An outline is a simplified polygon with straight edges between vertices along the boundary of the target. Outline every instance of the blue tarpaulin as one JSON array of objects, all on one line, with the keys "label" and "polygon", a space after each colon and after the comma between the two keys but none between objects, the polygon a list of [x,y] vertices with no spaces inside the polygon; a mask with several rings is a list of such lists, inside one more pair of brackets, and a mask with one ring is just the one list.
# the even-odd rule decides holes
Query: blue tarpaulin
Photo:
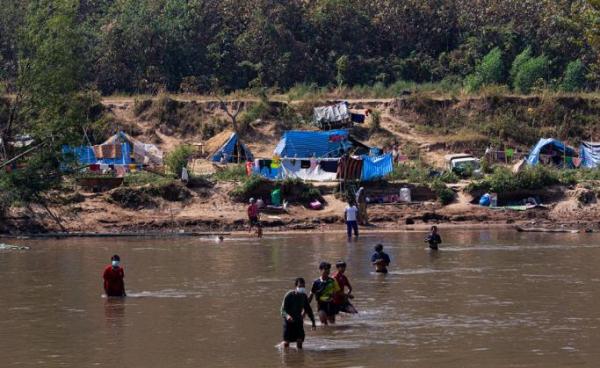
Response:
[{"label": "blue tarpaulin", "polygon": [[128,165],[134,163],[131,157],[132,150],[131,149],[131,145],[127,143],[122,143],[121,153],[118,157],[112,158],[108,158],[96,159],[93,148],[92,146],[81,146],[77,147],[63,146],[62,151],[63,155],[73,154],[79,163],[84,165],[95,164],[122,165]]},{"label": "blue tarpaulin", "polygon": [[231,133],[231,135],[227,141],[210,157],[210,160],[214,162],[220,162],[225,154],[226,156],[226,162],[236,162],[238,159],[238,147],[240,150],[239,155],[239,159],[241,162],[246,161],[253,161],[253,156],[251,152],[244,144],[240,142],[236,133]]},{"label": "blue tarpaulin", "polygon": [[583,142],[580,147],[580,153],[581,163],[580,167],[585,168],[596,168],[600,166],[600,143],[588,142]]},{"label": "blue tarpaulin", "polygon": [[392,155],[389,153],[381,156],[375,157],[368,156],[364,155],[362,156],[363,162],[361,176],[361,181],[367,181],[379,179],[385,177],[393,171],[393,164]]},{"label": "blue tarpaulin", "polygon": [[276,147],[274,153],[281,157],[288,157],[309,158],[314,156],[318,158],[335,157],[339,157],[353,145],[349,140],[349,135],[348,130],[331,130],[329,131],[286,131]]},{"label": "blue tarpaulin", "polygon": [[[556,159],[561,159],[561,156],[571,158],[577,155],[573,149],[565,145],[564,143],[558,140],[551,138],[541,138],[538,142],[530,152],[527,158],[527,163],[533,166],[537,165],[540,161],[540,154],[545,154],[549,151],[554,151]],[[572,161],[567,160],[567,163]],[[572,166],[572,162],[570,165]]]}]

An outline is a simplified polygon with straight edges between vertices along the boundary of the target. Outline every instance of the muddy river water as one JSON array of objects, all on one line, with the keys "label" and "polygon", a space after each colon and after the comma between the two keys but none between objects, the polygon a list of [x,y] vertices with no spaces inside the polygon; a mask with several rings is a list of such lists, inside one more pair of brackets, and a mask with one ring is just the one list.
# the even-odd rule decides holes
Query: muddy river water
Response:
[{"label": "muddy river water", "polygon": [[[29,247],[21,250],[0,245],[0,367],[433,367],[600,367],[600,234],[525,234],[508,231],[441,231],[444,242],[440,251],[434,254],[427,251],[423,232],[371,234],[349,244],[341,234],[310,233],[297,235],[270,235],[261,240],[226,238],[223,243],[198,238],[133,239],[0,240],[11,245]],[[355,316],[342,316],[335,327],[308,330],[304,351],[282,351],[275,346],[281,341],[281,321],[279,313],[282,298],[298,275],[310,280],[316,278],[318,261],[344,259],[348,264],[348,275],[355,289],[355,305],[361,313]],[[118,300],[103,298],[101,273],[113,253],[120,253],[126,274],[127,299]],[[391,272],[384,276],[373,273],[368,261],[374,244],[381,241],[392,258]]]}]

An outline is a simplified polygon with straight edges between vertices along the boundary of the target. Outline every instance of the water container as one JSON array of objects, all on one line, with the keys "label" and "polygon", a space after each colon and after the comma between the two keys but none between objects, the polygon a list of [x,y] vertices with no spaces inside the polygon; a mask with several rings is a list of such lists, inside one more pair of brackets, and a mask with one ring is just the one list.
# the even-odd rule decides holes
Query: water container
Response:
[{"label": "water container", "polygon": [[410,188],[404,187],[400,189],[400,201],[404,202],[408,202],[408,203],[412,202],[411,193],[411,192]]},{"label": "water container", "polygon": [[281,205],[281,193],[280,189],[275,189],[271,194],[271,204],[275,206],[277,206]]}]

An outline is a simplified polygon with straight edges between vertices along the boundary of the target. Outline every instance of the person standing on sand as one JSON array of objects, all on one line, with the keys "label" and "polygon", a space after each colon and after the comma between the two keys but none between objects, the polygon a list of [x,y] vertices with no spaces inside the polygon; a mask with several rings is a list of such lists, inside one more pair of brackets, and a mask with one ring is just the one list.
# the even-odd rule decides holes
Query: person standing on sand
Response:
[{"label": "person standing on sand", "polygon": [[359,224],[363,226],[368,225],[367,202],[364,187],[360,187],[358,191],[356,192],[355,196],[356,202],[358,205],[358,220]]},{"label": "person standing on sand", "polygon": [[315,318],[306,293],[305,286],[305,281],[302,277],[295,280],[295,289],[288,292],[284,297],[281,308],[281,314],[283,318],[283,344],[284,348],[288,348],[291,342],[296,342],[298,349],[302,349],[302,345],[305,338],[304,325],[304,314],[307,314],[312,323],[312,329],[315,330],[316,326]]},{"label": "person standing on sand", "polygon": [[333,296],[341,290],[336,280],[330,277],[331,264],[327,262],[321,262],[319,268],[321,276],[313,282],[313,283],[309,297],[309,303],[311,302],[313,297],[315,297],[317,302],[319,318],[322,324],[326,325],[335,323],[335,316],[337,312],[333,300]]},{"label": "person standing on sand", "polygon": [[[346,268],[346,263],[341,260],[336,263],[336,267],[337,271],[333,275],[333,277],[337,282],[340,288],[340,291],[334,295],[333,301],[336,307],[336,312],[343,312],[347,313],[354,314],[358,313],[355,307],[351,304],[349,300],[355,297],[351,294],[353,290],[348,278],[345,274]],[[345,292],[346,287],[348,289],[348,293]]]},{"label": "person standing on sand", "polygon": [[433,250],[438,250],[438,245],[442,243],[442,241],[441,237],[438,233],[437,225],[436,227],[435,225],[431,227],[431,231],[425,239],[425,243],[426,241],[429,245],[429,248]]},{"label": "person standing on sand", "polygon": [[349,202],[345,210],[344,215],[347,227],[347,232],[348,240],[351,240],[352,234],[353,230],[356,238],[359,236],[357,218],[358,214],[358,210],[356,206],[353,202]]},{"label": "person standing on sand", "polygon": [[389,273],[387,267],[388,267],[391,261],[389,255],[383,251],[383,244],[377,244],[374,249],[375,251],[371,258],[371,262],[374,267],[375,265],[376,272],[385,274]]},{"label": "person standing on sand", "polygon": [[122,297],[126,296],[124,284],[124,269],[120,265],[120,256],[116,254],[111,257],[111,264],[106,267],[103,274],[104,284],[104,289],[107,297]]}]

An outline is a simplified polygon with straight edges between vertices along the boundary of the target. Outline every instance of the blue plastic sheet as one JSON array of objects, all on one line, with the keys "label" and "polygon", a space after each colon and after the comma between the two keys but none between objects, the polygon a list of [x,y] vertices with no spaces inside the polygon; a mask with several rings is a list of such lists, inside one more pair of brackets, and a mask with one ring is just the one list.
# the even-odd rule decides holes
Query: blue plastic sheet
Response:
[{"label": "blue plastic sheet", "polygon": [[580,153],[581,163],[580,167],[585,168],[596,168],[600,166],[600,143],[583,142],[580,147]]},{"label": "blue plastic sheet", "polygon": [[361,181],[369,181],[379,179],[385,177],[393,171],[393,164],[392,155],[389,153],[384,155],[376,157],[366,156],[367,155],[362,156],[363,162],[361,177]]},{"label": "blue plastic sheet", "polygon": [[341,157],[343,153],[352,147],[352,143],[348,140],[349,136],[348,130],[342,130],[318,131],[286,131],[273,152],[281,157],[311,158],[314,154],[317,158],[334,157]]}]

